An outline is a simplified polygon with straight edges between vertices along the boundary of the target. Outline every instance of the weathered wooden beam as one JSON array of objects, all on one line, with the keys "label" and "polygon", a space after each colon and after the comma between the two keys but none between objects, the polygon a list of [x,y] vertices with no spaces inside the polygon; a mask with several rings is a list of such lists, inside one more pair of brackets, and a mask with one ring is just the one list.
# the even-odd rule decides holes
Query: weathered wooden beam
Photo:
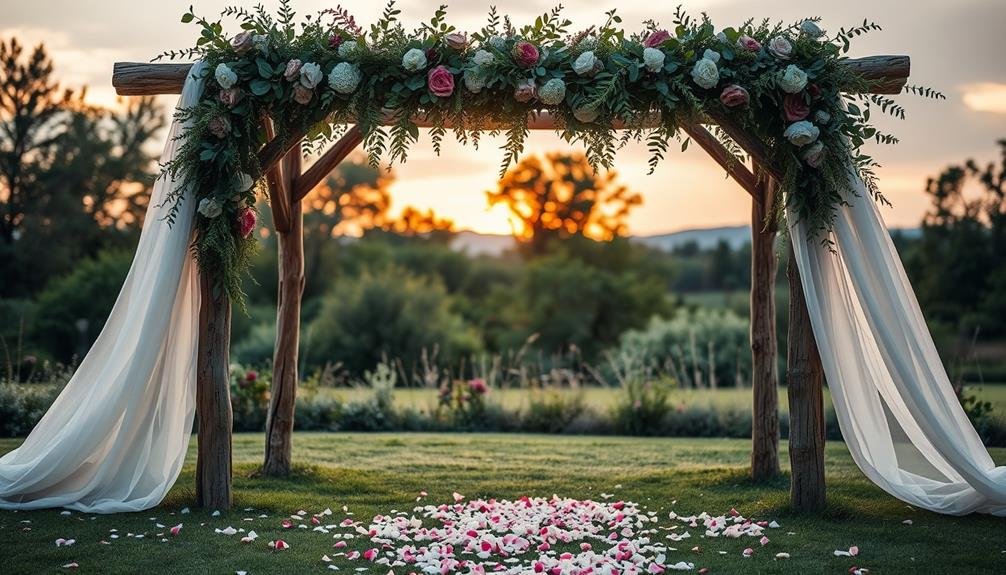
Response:
[{"label": "weathered wooden beam", "polygon": [[[131,96],[137,95],[180,94],[191,63],[147,63],[119,62],[114,64],[112,82],[117,94]],[[843,60],[843,64],[849,67],[870,83],[869,92],[879,94],[899,94],[906,83],[910,73],[910,57],[903,55],[879,55],[860,58]]]},{"label": "weathered wooden beam", "polygon": [[[775,194],[779,185],[772,177],[764,176],[759,183],[760,201],[752,203],[751,222],[752,245],[751,258],[750,315],[750,344],[752,359],[752,438],[751,469],[752,479],[764,480],[776,477],[780,471],[779,454],[779,428],[777,358],[778,349],[776,329],[775,285],[777,270],[777,259],[775,245],[777,226],[772,214]],[[756,164],[755,171],[760,170]]]},{"label": "weathered wooden beam", "polygon": [[334,144],[307,170],[293,181],[292,201],[297,204],[363,141],[363,135],[359,127],[354,125]]},{"label": "weathered wooden beam", "polygon": [[[286,175],[283,173],[281,163],[277,162],[266,172],[267,184],[270,196],[270,203],[273,219],[273,225],[277,232],[286,232],[290,230],[291,224],[291,196]],[[263,117],[263,127],[267,141],[275,139],[275,132],[271,118]]]},{"label": "weathered wooden beam", "polygon": [[[790,422],[788,439],[791,468],[791,504],[795,510],[805,512],[822,510],[826,503],[826,494],[824,464],[825,430],[823,407],[823,389],[824,375],[806,303],[804,291],[796,263],[792,245],[790,245],[787,274],[790,288],[787,367],[786,381],[788,393]],[[797,241],[806,241],[803,237]]]},{"label": "weathered wooden beam", "polygon": [[[273,373],[269,409],[267,414],[265,452],[262,470],[265,475],[279,477],[289,476],[292,463],[292,435],[294,424],[297,387],[299,379],[298,368],[301,303],[305,279],[303,237],[303,214],[301,201],[288,197],[282,200],[288,204],[290,225],[285,231],[277,230],[278,270],[277,336],[274,350]],[[299,143],[290,150],[282,163],[287,189],[293,189],[295,181],[301,176],[302,151]]]},{"label": "weathered wooden beam", "polygon": [[753,201],[757,204],[763,202],[756,176],[742,162],[735,157],[703,126],[696,124],[687,124],[683,126],[683,130],[718,163],[722,166],[731,177],[746,191],[752,196]]},{"label": "weathered wooden beam", "polygon": [[232,500],[232,437],[233,415],[230,394],[229,361],[231,306],[226,292],[206,273],[200,273],[199,280],[200,295],[198,349],[197,354],[197,389],[198,441],[196,471],[196,490],[197,506],[222,511],[229,511]]}]

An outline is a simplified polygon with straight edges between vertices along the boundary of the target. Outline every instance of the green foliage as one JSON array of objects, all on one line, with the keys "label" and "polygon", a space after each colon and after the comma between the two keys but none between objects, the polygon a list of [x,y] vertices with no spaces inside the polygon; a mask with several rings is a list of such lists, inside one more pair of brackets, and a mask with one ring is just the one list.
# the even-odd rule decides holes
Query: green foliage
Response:
[{"label": "green foliage", "polygon": [[[874,160],[860,151],[867,139],[892,144],[897,139],[877,131],[870,122],[870,104],[900,118],[904,110],[864,96],[846,106],[840,91],[865,89],[868,83],[841,64],[852,39],[880,27],[867,20],[826,40],[800,30],[800,22],[790,25],[749,22],[718,32],[706,15],[696,19],[677,9],[671,37],[654,47],[643,43],[659,27],[651,21],[642,33],[626,34],[615,11],[608,12],[605,24],[571,36],[560,5],[519,30],[491,9],[486,26],[467,42],[457,43],[443,5],[415,31],[407,32],[398,21],[399,12],[391,2],[367,33],[342,7],[304,18],[298,34],[289,2],[283,2],[275,18],[262,9],[227,8],[222,15],[238,19],[243,36],[227,38],[220,23],[197,16],[190,7],[181,20],[197,24],[201,32],[195,48],[162,56],[199,57],[209,64],[204,100],[180,116],[193,122],[188,136],[166,171],[196,187],[195,202],[210,198],[224,209],[216,218],[196,216],[197,254],[202,271],[215,274],[232,297],[241,299],[240,279],[248,263],[247,239],[235,237],[232,224],[238,211],[254,203],[254,190],[234,189],[245,175],[261,179],[259,120],[265,113],[273,119],[280,142],[307,136],[311,148],[338,136],[344,123],[358,125],[371,163],[405,161],[409,149],[418,139],[418,117],[430,124],[434,150],[438,150],[450,124],[458,141],[477,143],[484,133],[504,136],[502,173],[520,157],[528,131],[529,116],[548,111],[556,120],[556,130],[567,142],[583,144],[593,168],[611,168],[616,151],[632,140],[648,143],[651,170],[666,153],[668,140],[679,135],[681,123],[719,115],[729,118],[766,144],[770,161],[781,167],[783,196],[815,235],[824,238],[842,201],[855,192],[846,174],[856,168],[875,197],[882,199],[875,185]],[[821,165],[807,158],[808,143],[790,144],[782,135],[789,125],[781,113],[785,99],[797,98],[810,109],[806,121],[818,123]],[[741,34],[767,45],[769,40],[784,36],[792,45],[792,55],[780,57],[764,48],[752,52],[736,45]],[[707,89],[692,79],[692,73],[708,51],[717,53],[717,78]],[[288,63],[295,60],[320,66],[322,84],[286,76]],[[727,107],[719,99],[722,89],[736,84],[745,88],[751,96],[747,105]],[[447,69],[455,85],[448,94],[428,88],[427,74],[437,67]],[[546,104],[529,94],[552,80],[561,80],[565,88],[559,101]],[[806,73],[806,86],[787,96],[780,78],[790,65]],[[599,64],[588,72],[575,72],[573,63],[589,49]],[[426,65],[406,69],[402,55],[413,48],[426,55]],[[213,77],[218,65],[237,78],[234,87]],[[737,157],[740,150],[723,132],[716,134]],[[226,136],[207,128],[229,125]],[[383,127],[389,110],[391,127]],[[626,127],[620,136],[613,125]],[[925,97],[933,92],[914,90]]]},{"label": "green foliage", "polygon": [[669,411],[669,397],[670,382],[660,380],[654,381],[646,381],[634,379],[625,383],[622,389],[622,395],[614,408],[612,417],[619,432],[629,435],[651,435],[658,434]]},{"label": "green foliage", "polygon": [[381,270],[364,272],[355,282],[339,282],[324,298],[319,314],[309,327],[309,342],[305,342],[308,360],[318,362],[341,362],[350,372],[361,373],[381,363],[385,357],[396,357],[406,371],[417,369],[424,354],[434,353],[450,362],[478,350],[481,345],[476,335],[450,307],[450,299],[440,282],[417,276],[396,266]]},{"label": "green foliage", "polygon": [[69,275],[52,281],[37,297],[36,312],[32,327],[39,349],[57,360],[68,362],[74,355],[82,357],[99,334],[115,302],[132,262],[132,253],[124,250],[102,251],[96,258],[80,262]]}]

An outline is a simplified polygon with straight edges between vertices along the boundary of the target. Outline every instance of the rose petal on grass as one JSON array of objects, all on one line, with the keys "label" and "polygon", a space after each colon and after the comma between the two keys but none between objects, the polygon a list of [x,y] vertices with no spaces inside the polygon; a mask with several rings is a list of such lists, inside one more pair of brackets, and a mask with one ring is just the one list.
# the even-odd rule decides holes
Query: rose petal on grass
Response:
[{"label": "rose petal on grass", "polygon": [[859,550],[858,546],[851,546],[849,549],[849,554],[852,556],[856,556],[859,554]]},{"label": "rose petal on grass", "polygon": [[173,536],[177,536],[180,532],[183,526],[181,523],[177,525],[170,528],[170,532]]}]

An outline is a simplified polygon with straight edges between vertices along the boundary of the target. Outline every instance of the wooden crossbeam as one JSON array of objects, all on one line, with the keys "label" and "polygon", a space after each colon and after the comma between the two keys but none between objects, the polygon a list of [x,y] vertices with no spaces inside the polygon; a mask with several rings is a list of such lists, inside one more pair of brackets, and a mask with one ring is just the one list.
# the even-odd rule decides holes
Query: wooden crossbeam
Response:
[{"label": "wooden crossbeam", "polygon": [[323,179],[363,141],[363,135],[358,126],[353,126],[314,163],[311,167],[298,177],[294,183],[291,197],[293,202],[299,202]]},{"label": "wooden crossbeam", "polygon": [[762,203],[762,197],[756,176],[739,160],[735,157],[703,126],[696,124],[686,124],[682,128],[691,138],[696,143],[724,168],[731,177],[746,191],[750,194],[755,202]]}]

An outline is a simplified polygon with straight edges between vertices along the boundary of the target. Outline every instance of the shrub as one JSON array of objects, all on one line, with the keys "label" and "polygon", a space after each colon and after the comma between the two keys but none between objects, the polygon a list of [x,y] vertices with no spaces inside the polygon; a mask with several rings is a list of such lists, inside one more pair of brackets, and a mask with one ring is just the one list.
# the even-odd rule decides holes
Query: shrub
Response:
[{"label": "shrub", "polygon": [[528,389],[529,401],[528,408],[522,419],[522,426],[524,431],[543,433],[560,433],[568,430],[574,422],[584,414],[586,406],[582,391],[574,394],[562,393],[552,387],[542,389]]},{"label": "shrub", "polygon": [[269,406],[271,381],[271,372],[262,372],[252,369],[247,369],[234,363],[230,366],[231,390],[231,399],[233,415],[233,430],[238,431],[253,431],[264,430]]},{"label": "shrub", "polygon": [[669,319],[654,317],[645,329],[626,332],[621,339],[621,350],[626,353],[642,353],[647,364],[660,366],[686,387],[707,387],[714,383],[718,385],[730,385],[750,381],[751,373],[748,320],[729,310],[699,308],[694,310],[680,309]]},{"label": "shrub", "polygon": [[663,422],[669,410],[668,399],[671,383],[665,380],[648,381],[640,380],[634,380],[625,383],[622,388],[623,392],[618,402],[612,409],[612,418],[616,431],[630,435],[660,435],[663,427]]},{"label": "shrub", "polygon": [[478,337],[451,308],[451,300],[440,281],[417,277],[397,268],[389,268],[376,273],[366,272],[358,278],[338,282],[325,297],[319,314],[310,327],[310,335],[304,343],[308,358],[312,363],[339,362],[352,374],[360,374],[378,364],[387,356],[399,358],[408,371],[420,363],[424,350],[436,350],[446,363],[451,363],[481,348]]}]

